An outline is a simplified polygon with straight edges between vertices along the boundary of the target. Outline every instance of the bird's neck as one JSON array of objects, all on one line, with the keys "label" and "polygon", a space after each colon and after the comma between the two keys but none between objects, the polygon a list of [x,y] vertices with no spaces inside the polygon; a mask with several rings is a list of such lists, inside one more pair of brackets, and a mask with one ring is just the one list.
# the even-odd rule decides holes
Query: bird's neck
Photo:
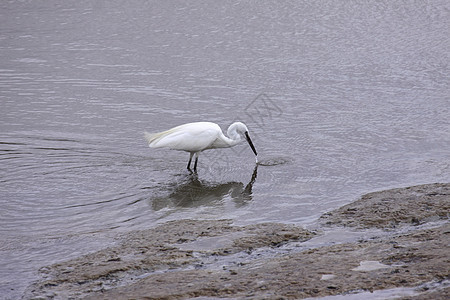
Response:
[{"label": "bird's neck", "polygon": [[219,143],[220,143],[220,146],[218,147],[225,148],[232,147],[239,143],[240,141],[240,137],[237,139],[230,138],[225,136],[222,136]]},{"label": "bird's neck", "polygon": [[235,127],[233,124],[228,128],[227,132],[228,138],[234,140],[240,141],[241,140],[241,136],[240,135],[237,131]]},{"label": "bird's neck", "polygon": [[228,132],[228,137],[222,134],[220,138],[215,142],[216,146],[216,147],[225,148],[232,147],[238,144],[241,140],[241,139],[240,135],[236,133],[234,134],[230,134],[230,132]]}]

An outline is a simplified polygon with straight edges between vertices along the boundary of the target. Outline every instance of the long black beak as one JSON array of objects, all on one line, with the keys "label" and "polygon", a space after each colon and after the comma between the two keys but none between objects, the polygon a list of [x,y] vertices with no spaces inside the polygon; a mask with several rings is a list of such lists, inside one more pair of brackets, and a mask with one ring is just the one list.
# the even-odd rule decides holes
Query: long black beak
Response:
[{"label": "long black beak", "polygon": [[246,139],[255,155],[256,156],[257,156],[257,152],[252,142],[248,133],[249,132],[245,132]]}]

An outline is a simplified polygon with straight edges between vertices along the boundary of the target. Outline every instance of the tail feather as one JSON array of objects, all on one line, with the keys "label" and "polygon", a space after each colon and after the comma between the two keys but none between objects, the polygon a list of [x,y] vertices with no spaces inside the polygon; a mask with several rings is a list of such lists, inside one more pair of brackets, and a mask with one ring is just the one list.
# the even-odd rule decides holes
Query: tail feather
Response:
[{"label": "tail feather", "polygon": [[149,147],[156,148],[160,147],[163,145],[158,145],[158,142],[169,134],[172,133],[173,129],[165,131],[156,133],[154,133],[144,132],[144,136],[149,145]]},{"label": "tail feather", "polygon": [[154,133],[144,132],[144,136],[149,145],[149,147],[156,148],[162,147],[166,147],[167,142],[167,140],[165,144],[164,142],[160,143],[160,141],[169,136],[179,131],[185,125],[181,125],[165,131]]},{"label": "tail feather", "polygon": [[146,131],[144,133],[144,137],[147,142],[151,148],[152,141],[153,142],[159,137],[158,133],[150,133]]}]

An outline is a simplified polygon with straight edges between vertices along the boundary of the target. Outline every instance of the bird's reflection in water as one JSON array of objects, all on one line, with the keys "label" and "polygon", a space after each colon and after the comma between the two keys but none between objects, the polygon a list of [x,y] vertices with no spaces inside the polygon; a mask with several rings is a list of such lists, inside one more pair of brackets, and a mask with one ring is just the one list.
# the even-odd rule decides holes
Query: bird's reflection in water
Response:
[{"label": "bird's reflection in water", "polygon": [[255,166],[249,182],[245,185],[241,182],[229,182],[220,184],[207,182],[198,178],[197,174],[194,173],[189,175],[181,182],[169,184],[166,188],[167,190],[171,191],[169,195],[161,197],[156,197],[151,199],[152,203],[152,208],[156,211],[166,208],[175,207],[184,208],[214,205],[220,204],[224,197],[229,195],[235,204],[236,207],[240,207],[249,203],[252,199],[252,188],[257,176],[257,166]]}]

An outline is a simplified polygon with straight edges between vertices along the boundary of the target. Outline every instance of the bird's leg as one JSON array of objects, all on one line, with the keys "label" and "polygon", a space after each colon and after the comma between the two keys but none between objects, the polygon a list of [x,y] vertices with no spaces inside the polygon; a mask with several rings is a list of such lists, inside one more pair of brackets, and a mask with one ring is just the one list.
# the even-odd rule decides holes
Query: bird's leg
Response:
[{"label": "bird's leg", "polygon": [[[190,167],[193,155],[195,154],[191,152],[190,155],[190,157],[188,162],[187,169],[190,171],[191,170]],[[195,170],[195,167],[194,168]]]},{"label": "bird's leg", "polygon": [[198,153],[196,153],[195,158],[194,167],[194,171],[197,171],[197,167],[198,157]]}]

